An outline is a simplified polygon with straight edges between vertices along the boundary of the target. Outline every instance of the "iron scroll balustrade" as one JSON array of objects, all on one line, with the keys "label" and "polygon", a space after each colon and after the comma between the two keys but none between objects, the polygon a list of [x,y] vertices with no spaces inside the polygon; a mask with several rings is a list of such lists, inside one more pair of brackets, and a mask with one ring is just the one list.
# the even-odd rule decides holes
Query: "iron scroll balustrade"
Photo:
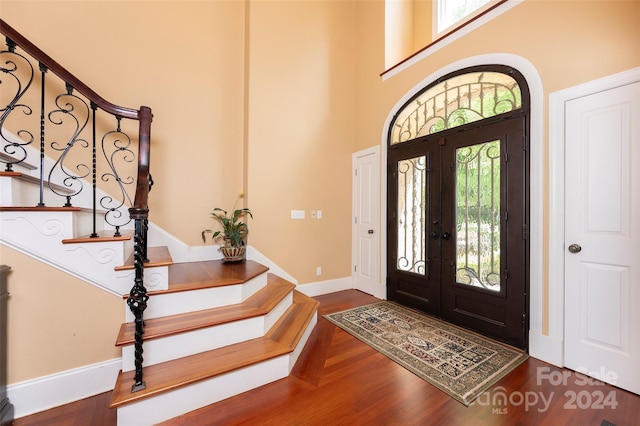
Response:
[{"label": "iron scroll balustrade", "polygon": [[[0,100],[0,162],[5,163],[7,172],[12,172],[15,165],[31,166],[39,156],[38,164],[40,185],[39,199],[33,203],[41,207],[45,206],[45,189],[60,197],[64,206],[71,207],[73,201],[80,205],[92,202],[93,228],[89,236],[97,237],[97,216],[103,213],[103,220],[114,228],[114,236],[120,236],[120,229],[131,221],[125,210],[133,205],[129,193],[133,191],[135,158],[133,148],[134,142],[121,126],[123,118],[138,120],[139,111],[115,106],[105,101],[2,21],[2,29],[6,37],[7,49],[0,51],[0,82],[3,88],[3,96]],[[59,77],[64,85],[47,77],[51,72]],[[111,195],[98,195],[98,186]],[[52,166],[45,162],[45,158],[51,158]],[[93,193],[86,194],[90,184]],[[98,148],[103,156],[98,158]],[[39,100],[35,95],[39,90]],[[81,193],[85,200],[80,200]]]},{"label": "iron scroll balustrade", "polygon": [[[132,393],[145,388],[142,363],[144,324],[143,315],[148,299],[144,285],[144,263],[147,257],[148,197],[152,182],[150,174],[150,133],[153,114],[149,107],[141,106],[139,110],[114,105],[103,98],[28,40],[0,18],[0,31],[6,38],[7,49],[0,51],[0,83],[3,87],[3,95],[0,99],[0,141],[2,145],[0,161],[6,164],[6,170],[11,172],[14,165],[27,163],[28,151],[39,133],[40,198],[36,205],[44,206],[44,186],[48,185],[53,192],[65,197],[67,206],[71,204],[71,199],[83,191],[83,179],[92,176],[94,218],[92,237],[97,237],[96,226],[97,186],[98,177],[97,166],[97,123],[104,127],[104,119],[95,117],[98,110],[115,119],[115,130],[106,130],[101,140],[101,150],[109,169],[100,175],[103,182],[114,181],[123,200],[117,201],[109,196],[100,198],[101,207],[107,209],[105,221],[114,226],[117,234],[120,227],[132,220],[134,221],[134,283],[127,302],[135,317],[135,373]],[[135,163],[133,141],[121,128],[122,119],[138,121],[137,173],[130,177],[122,178],[116,165],[117,157],[126,163]],[[52,109],[46,113],[47,94],[56,89],[57,81],[50,85],[47,76],[51,72],[64,83],[64,91],[54,97]],[[34,108],[28,104],[30,89],[35,81],[40,84],[40,91],[35,102],[40,104]],[[40,112],[38,130],[32,130],[23,126],[38,108]],[[59,153],[45,179],[45,158],[47,154]],[[90,150],[90,159],[86,161],[77,159],[78,150]],[[50,128],[57,129],[54,140],[48,142],[45,131]],[[132,202],[125,189],[128,184],[135,188],[135,195]],[[63,189],[50,183],[54,176],[61,180]],[[33,58],[41,78],[36,80],[35,67],[25,54]],[[5,129],[13,125],[18,128],[14,135]],[[128,218],[122,216],[128,203]],[[124,222],[116,222],[120,217]]]}]

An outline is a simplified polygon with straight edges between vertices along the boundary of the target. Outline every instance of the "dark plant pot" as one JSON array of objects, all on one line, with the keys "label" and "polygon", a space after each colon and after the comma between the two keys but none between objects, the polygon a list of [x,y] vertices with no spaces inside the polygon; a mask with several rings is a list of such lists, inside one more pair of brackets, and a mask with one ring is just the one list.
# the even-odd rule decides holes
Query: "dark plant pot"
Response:
[{"label": "dark plant pot", "polygon": [[244,260],[245,256],[246,246],[235,247],[231,246],[221,246],[220,251],[223,256],[223,262],[236,262]]}]

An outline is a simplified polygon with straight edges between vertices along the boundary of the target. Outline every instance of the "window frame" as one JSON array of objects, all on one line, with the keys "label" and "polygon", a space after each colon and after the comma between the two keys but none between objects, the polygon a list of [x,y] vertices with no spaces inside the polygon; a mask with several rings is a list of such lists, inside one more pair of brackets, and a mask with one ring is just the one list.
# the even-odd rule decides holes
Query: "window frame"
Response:
[{"label": "window frame", "polygon": [[440,18],[440,12],[441,4],[448,0],[434,0],[432,3],[432,39],[437,40],[442,37],[445,36],[472,21],[489,10],[503,2],[500,0],[489,0],[478,8],[459,19],[441,30],[438,30]]},{"label": "window frame", "polygon": [[473,31],[521,4],[527,0],[498,0],[496,4],[476,16],[453,30],[441,36],[423,48],[401,61],[380,73],[380,77],[384,81],[396,75],[447,46],[451,43],[467,35]]}]

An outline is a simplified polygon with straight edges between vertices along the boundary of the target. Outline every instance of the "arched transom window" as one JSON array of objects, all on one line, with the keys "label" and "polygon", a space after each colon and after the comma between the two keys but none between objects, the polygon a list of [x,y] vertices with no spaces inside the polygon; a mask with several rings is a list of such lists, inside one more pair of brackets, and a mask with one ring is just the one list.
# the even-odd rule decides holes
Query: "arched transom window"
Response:
[{"label": "arched transom window", "polygon": [[514,78],[504,73],[492,71],[482,71],[463,74],[452,77],[430,87],[416,96],[403,107],[396,116],[391,127],[389,143],[393,145],[487,118],[517,110],[522,107],[522,98],[520,87]]}]

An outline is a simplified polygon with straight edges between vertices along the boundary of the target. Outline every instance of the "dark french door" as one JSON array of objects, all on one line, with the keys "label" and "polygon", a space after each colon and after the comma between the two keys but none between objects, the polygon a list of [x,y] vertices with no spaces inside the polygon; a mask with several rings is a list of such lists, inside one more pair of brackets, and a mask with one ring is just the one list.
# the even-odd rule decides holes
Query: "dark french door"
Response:
[{"label": "dark french door", "polygon": [[391,147],[388,152],[389,177],[388,182],[388,298],[392,300],[521,348],[527,347],[528,305],[526,294],[528,286],[528,157],[525,140],[525,116],[520,115],[506,119],[487,121],[452,131],[427,136]]}]

